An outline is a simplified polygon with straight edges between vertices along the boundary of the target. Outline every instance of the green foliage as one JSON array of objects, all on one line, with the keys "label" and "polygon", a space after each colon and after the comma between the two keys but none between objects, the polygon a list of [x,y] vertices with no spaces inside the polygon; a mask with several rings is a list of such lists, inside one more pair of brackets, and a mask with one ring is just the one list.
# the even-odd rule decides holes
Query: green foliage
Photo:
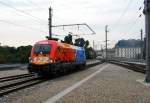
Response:
[{"label": "green foliage", "polygon": [[80,38],[76,39],[74,44],[75,46],[84,47],[85,43],[85,42],[84,38]]},{"label": "green foliage", "polygon": [[28,61],[28,59],[32,46],[28,45],[30,46],[21,46],[17,48],[13,47],[4,46],[0,46],[0,63],[27,63]]},{"label": "green foliage", "polygon": [[20,58],[19,58],[21,63],[28,62],[28,58],[30,55],[31,50],[32,46],[28,45],[30,46],[21,46],[17,48],[18,54]]},{"label": "green foliage", "polygon": [[92,59],[96,58],[96,54],[92,47],[88,47],[90,48],[85,48],[86,58],[88,59]]},{"label": "green foliage", "polygon": [[69,44],[73,44],[72,39],[72,35],[70,34],[67,35],[69,36],[65,36],[64,41],[65,43]]},{"label": "green foliage", "polygon": [[89,41],[87,39],[85,42],[84,38],[78,38],[77,40],[76,38],[74,45],[76,46],[85,47],[83,48],[88,48],[89,44]]},{"label": "green foliage", "polygon": [[87,40],[86,39],[84,47],[87,48],[88,48],[89,45],[89,41]]}]

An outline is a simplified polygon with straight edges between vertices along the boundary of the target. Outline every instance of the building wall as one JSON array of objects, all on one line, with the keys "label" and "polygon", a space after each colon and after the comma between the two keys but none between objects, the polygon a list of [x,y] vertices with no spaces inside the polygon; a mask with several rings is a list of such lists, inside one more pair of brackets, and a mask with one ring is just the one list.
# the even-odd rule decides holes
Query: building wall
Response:
[{"label": "building wall", "polygon": [[130,58],[136,59],[140,58],[141,52],[141,48],[137,47],[139,48],[115,48],[115,57],[117,57]]}]

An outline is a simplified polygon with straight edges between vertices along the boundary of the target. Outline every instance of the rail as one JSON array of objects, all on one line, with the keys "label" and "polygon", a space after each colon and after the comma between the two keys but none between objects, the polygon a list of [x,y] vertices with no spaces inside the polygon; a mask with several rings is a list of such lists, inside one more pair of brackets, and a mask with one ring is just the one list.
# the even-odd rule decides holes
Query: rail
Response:
[{"label": "rail", "polygon": [[34,85],[43,81],[44,80],[40,79],[41,78],[33,74],[25,74],[23,75],[13,76],[2,78],[0,78],[0,82],[1,80],[0,85],[0,97],[12,92],[17,90],[22,89],[26,87],[28,87]]},{"label": "rail", "polygon": [[122,66],[135,71],[140,72],[145,74],[146,72],[146,64],[145,63],[133,62],[121,61],[113,60],[109,60],[109,64],[110,63]]}]

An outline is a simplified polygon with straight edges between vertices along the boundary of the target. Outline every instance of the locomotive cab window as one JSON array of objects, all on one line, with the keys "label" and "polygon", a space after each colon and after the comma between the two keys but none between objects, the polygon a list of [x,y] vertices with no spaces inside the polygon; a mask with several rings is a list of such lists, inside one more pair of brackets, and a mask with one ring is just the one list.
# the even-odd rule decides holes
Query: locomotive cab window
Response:
[{"label": "locomotive cab window", "polygon": [[45,54],[49,54],[51,49],[51,45],[45,44],[37,44],[36,46],[35,44],[34,51],[35,54],[41,54],[39,53]]}]

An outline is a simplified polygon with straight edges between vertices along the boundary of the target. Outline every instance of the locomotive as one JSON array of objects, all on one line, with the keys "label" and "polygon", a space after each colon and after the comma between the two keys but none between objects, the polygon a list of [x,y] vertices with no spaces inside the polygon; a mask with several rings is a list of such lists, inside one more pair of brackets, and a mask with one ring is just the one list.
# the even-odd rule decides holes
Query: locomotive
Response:
[{"label": "locomotive", "polygon": [[35,43],[35,44],[32,48],[30,58],[29,56],[29,60],[28,71],[31,73],[36,73],[40,75],[50,75],[52,73],[63,72],[67,71],[71,71],[73,69],[79,69],[80,67],[84,67],[86,64],[86,59],[85,52],[84,48],[72,45],[66,43],[62,43],[54,40],[43,40]]}]

